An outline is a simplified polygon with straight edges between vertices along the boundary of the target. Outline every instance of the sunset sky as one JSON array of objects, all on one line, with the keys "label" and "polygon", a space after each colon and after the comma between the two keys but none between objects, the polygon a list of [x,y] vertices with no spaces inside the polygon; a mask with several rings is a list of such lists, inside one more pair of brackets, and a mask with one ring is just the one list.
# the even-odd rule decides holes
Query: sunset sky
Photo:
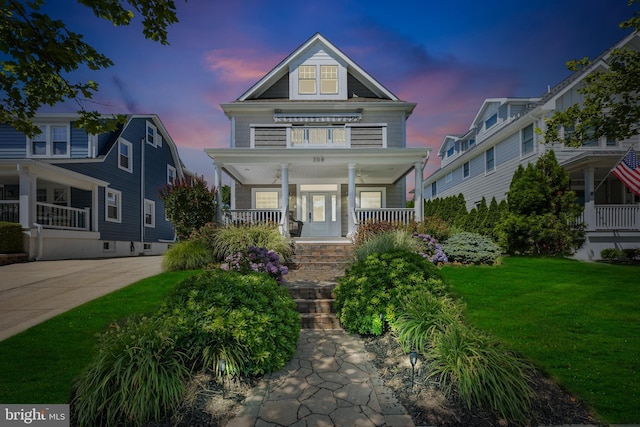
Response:
[{"label": "sunset sky", "polygon": [[[100,85],[94,104],[85,107],[108,113],[157,113],[173,138],[187,167],[213,184],[213,167],[202,149],[229,146],[230,125],[218,104],[234,100],[315,33],[319,32],[401,99],[419,104],[407,123],[407,146],[434,148],[427,167],[427,175],[441,165],[436,153],[446,133],[464,133],[486,97],[537,97],[569,75],[565,66],[566,60],[596,56],[630,32],[617,28],[620,22],[629,18],[639,6],[627,7],[627,0],[542,0],[523,2],[515,0],[433,1],[326,0],[321,2],[244,0],[176,0],[179,22],[168,29],[170,45],[166,46],[144,39],[139,22],[121,29],[96,18],[89,8],[67,0],[47,0],[46,12],[66,23],[71,30],[85,35],[85,40],[113,60],[115,66],[97,73],[78,73],[78,77],[97,81]],[[55,107],[54,111],[73,111],[73,104]]]}]

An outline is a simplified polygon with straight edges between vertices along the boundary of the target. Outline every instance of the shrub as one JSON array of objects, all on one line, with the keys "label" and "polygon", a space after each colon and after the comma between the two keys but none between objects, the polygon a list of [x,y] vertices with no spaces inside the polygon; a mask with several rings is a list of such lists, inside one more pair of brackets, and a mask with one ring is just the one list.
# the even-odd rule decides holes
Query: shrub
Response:
[{"label": "shrub", "polygon": [[460,322],[453,322],[444,332],[437,335],[433,347],[426,353],[425,358],[430,371],[430,377],[438,376],[446,394],[451,395],[455,389],[469,408],[476,406],[497,411],[508,420],[523,421],[529,419],[531,397],[533,393],[528,381],[529,365],[523,360],[503,348],[498,341],[479,331],[470,328]]},{"label": "shrub", "polygon": [[442,246],[450,261],[454,262],[480,264],[492,264],[496,262],[502,253],[500,249],[490,238],[475,233],[463,232],[454,235],[445,242]]},{"label": "shrub", "polygon": [[23,234],[21,225],[17,223],[7,222],[0,222],[0,253],[19,253],[23,252]]},{"label": "shrub", "polygon": [[182,239],[186,239],[191,233],[199,229],[206,224],[215,221],[217,203],[216,199],[217,189],[213,187],[209,188],[206,181],[201,177],[196,176],[188,179],[182,179],[170,184],[165,184],[160,190],[160,196],[164,203],[166,215],[167,219],[174,225],[177,235]]},{"label": "shrub", "polygon": [[210,249],[200,240],[189,240],[176,243],[165,254],[162,261],[162,267],[164,272],[171,271],[190,270],[201,269],[214,262],[214,258]]},{"label": "shrub", "polygon": [[407,294],[402,300],[396,318],[391,326],[404,351],[415,350],[424,355],[427,348],[433,345],[435,338],[439,333],[443,333],[450,324],[461,321],[462,315],[462,306],[445,296],[439,296],[422,289],[415,289]]},{"label": "shrub", "polygon": [[251,246],[261,247],[265,247],[274,251],[285,261],[289,258],[293,251],[290,238],[280,234],[277,225],[271,224],[257,224],[248,226],[229,226],[218,229],[215,233],[215,238],[213,242],[213,248],[214,254],[217,260],[221,261],[228,257],[246,249]]},{"label": "shrub", "polygon": [[399,229],[395,223],[388,221],[378,221],[368,220],[363,224],[359,224],[358,229],[357,236],[354,243],[356,248],[362,245],[366,241],[371,239],[380,234],[387,232],[393,231]]},{"label": "shrub", "polygon": [[338,283],[335,289],[335,303],[336,315],[347,332],[353,333],[379,335],[383,333],[385,320],[391,324],[395,318],[397,309],[401,302],[401,298],[414,289],[430,290],[438,295],[444,291],[444,285],[439,272],[435,266],[416,253],[402,250],[394,250],[386,253],[372,253],[364,261],[356,263],[347,270],[344,275],[338,279]]},{"label": "shrub", "polygon": [[283,276],[288,273],[288,268],[280,263],[280,258],[278,254],[272,250],[250,246],[250,247],[226,258],[225,263],[220,266],[224,270],[228,270],[237,271],[241,273],[260,272],[265,273],[276,280],[279,284],[283,284],[285,280]]},{"label": "shrub", "polygon": [[404,231],[395,230],[391,230],[378,233],[373,235],[367,240],[361,243],[361,245],[356,247],[354,255],[357,261],[364,261],[370,254],[386,252],[393,250],[400,250],[416,252],[421,249],[419,242],[412,238],[411,234]]},{"label": "shrub", "polygon": [[617,249],[613,248],[606,248],[601,251],[600,255],[602,259],[607,260],[613,260],[620,259],[624,256],[623,252]]},{"label": "shrub", "polygon": [[451,226],[444,220],[438,217],[434,216],[426,216],[422,222],[415,224],[415,228],[413,231],[419,234],[426,234],[431,236],[439,241],[443,241],[450,237],[451,233]]},{"label": "shrub", "polygon": [[640,250],[637,248],[626,248],[622,250],[625,259],[632,260],[633,260],[640,255]]},{"label": "shrub", "polygon": [[296,350],[300,321],[295,304],[286,289],[264,274],[253,273],[245,275],[239,273],[219,269],[192,276],[179,283],[175,291],[168,299],[162,312],[177,329],[177,345],[187,353],[192,364],[197,368],[209,368],[215,372],[219,359],[226,359],[227,373],[262,374],[282,368],[290,359]]},{"label": "shrub", "polygon": [[111,329],[101,336],[98,353],[79,378],[74,381],[74,397],[71,404],[78,426],[103,426],[126,425],[140,426],[152,420],[157,421],[165,417],[178,407],[181,401],[184,382],[190,373],[184,363],[184,354],[176,350],[170,326],[160,318],[142,318],[127,321],[125,325]]},{"label": "shrub", "polygon": [[419,242],[420,246],[418,253],[422,256],[435,264],[444,263],[448,263],[448,258],[442,249],[441,245],[437,243],[436,239],[427,234],[415,233],[414,232],[413,237]]}]

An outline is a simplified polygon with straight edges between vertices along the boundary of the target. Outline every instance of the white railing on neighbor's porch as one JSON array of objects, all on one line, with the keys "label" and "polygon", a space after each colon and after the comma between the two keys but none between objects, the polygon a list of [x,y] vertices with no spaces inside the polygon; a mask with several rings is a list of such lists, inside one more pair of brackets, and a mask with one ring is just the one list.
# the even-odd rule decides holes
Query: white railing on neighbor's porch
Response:
[{"label": "white railing on neighbor's porch", "polygon": [[412,208],[382,208],[374,209],[356,208],[355,211],[356,224],[363,224],[367,222],[381,222],[379,221],[396,222],[406,224],[413,222],[415,218],[415,210]]},{"label": "white railing on neighbor's porch", "polygon": [[[595,205],[595,230],[640,230],[640,205]],[[589,217],[586,214],[585,218]],[[586,227],[589,229],[593,227]]]},{"label": "white railing on neighbor's porch", "polygon": [[278,209],[229,209],[223,211],[223,214],[222,218],[224,225],[247,225],[267,223],[272,223],[279,224],[282,217],[282,210]]},{"label": "white railing on neighbor's porch", "polygon": [[10,201],[0,200],[0,221],[7,222],[20,222],[19,213],[19,202],[15,201]]},{"label": "white railing on neighbor's porch", "polygon": [[90,228],[90,208],[86,208],[82,209],[38,202],[36,204],[36,222],[46,228],[51,228],[71,230],[77,230],[88,231]]}]

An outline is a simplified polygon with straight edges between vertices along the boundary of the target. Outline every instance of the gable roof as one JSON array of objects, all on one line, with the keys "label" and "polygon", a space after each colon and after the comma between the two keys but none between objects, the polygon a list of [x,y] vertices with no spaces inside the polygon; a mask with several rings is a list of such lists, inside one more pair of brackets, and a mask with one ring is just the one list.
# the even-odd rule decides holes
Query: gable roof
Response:
[{"label": "gable roof", "polygon": [[398,101],[400,99],[371,76],[340,50],[319,33],[316,33],[288,56],[256,83],[238,98],[238,102],[256,98],[267,90],[289,72],[289,66],[309,51],[319,45],[330,55],[344,62],[347,66],[348,72],[379,97],[394,101]]}]

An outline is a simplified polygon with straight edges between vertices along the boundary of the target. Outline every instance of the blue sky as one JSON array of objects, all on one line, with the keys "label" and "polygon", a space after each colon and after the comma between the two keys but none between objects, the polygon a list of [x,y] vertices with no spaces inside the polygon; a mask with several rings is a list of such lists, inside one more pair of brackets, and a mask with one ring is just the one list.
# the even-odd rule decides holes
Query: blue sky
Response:
[{"label": "blue sky", "polygon": [[[569,75],[565,61],[586,56],[593,58],[629,33],[617,25],[631,16],[638,6],[628,7],[627,0],[539,0],[532,2],[506,0],[466,1],[431,1],[327,0],[322,2],[280,1],[176,0],[180,22],[169,28],[170,45],[166,46],[144,39],[139,22],[119,28],[96,18],[88,8],[66,0],[47,0],[46,10],[54,17],[64,20],[70,29],[85,35],[85,40],[114,61],[115,66],[99,72],[79,71],[76,77],[98,81],[101,90],[86,107],[108,113],[157,113],[173,138],[187,167],[213,183],[213,168],[203,149],[229,146],[229,122],[218,105],[234,100],[312,35],[318,31],[401,99],[419,104],[407,123],[407,146],[434,148],[427,167],[427,174],[439,167],[438,148],[446,134],[465,132],[486,97],[537,97]],[[73,111],[73,104],[57,106],[53,111]]]}]

